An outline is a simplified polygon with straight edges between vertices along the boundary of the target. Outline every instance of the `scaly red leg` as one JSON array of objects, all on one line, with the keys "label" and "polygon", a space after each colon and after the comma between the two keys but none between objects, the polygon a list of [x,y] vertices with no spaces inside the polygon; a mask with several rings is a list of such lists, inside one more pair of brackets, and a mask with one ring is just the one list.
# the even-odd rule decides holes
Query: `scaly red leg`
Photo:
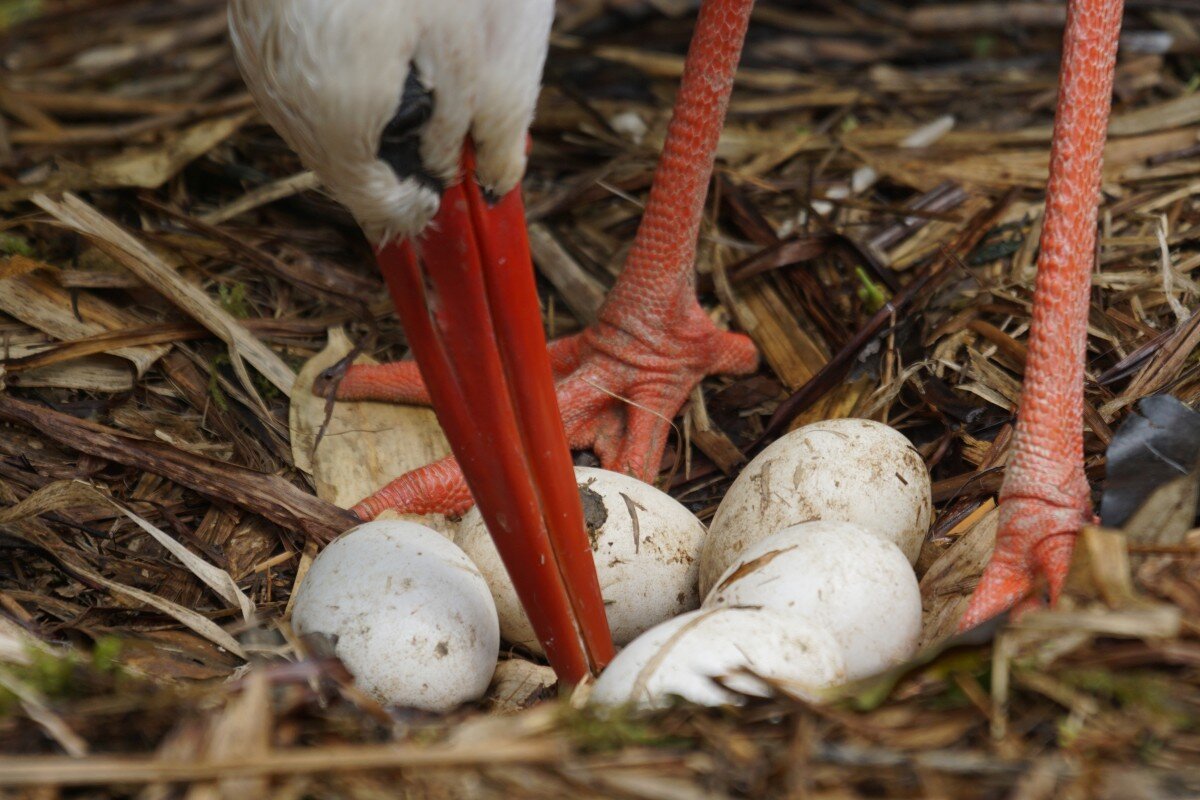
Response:
[{"label": "scaly red leg", "polygon": [[[651,481],[659,469],[671,422],[696,384],[710,373],[750,373],[757,364],[757,353],[748,338],[719,330],[701,309],[694,294],[694,263],[698,233],[718,142],[753,0],[707,0],[701,8],[669,130],[643,219],[623,272],[600,311],[598,323],[578,335],[552,344],[550,350],[564,426],[572,448],[593,447],[604,466]],[[401,477],[353,509],[360,517],[371,518],[387,507],[416,513],[459,513],[472,505],[470,495],[452,460],[444,460]],[[350,369],[339,387],[338,398],[428,402],[414,364],[402,363]]]},{"label": "scaly red leg", "polygon": [[1048,581],[1051,601],[1056,600],[1065,579],[1076,535],[1091,516],[1089,490],[1083,470],[1083,389],[1090,276],[1094,257],[1100,180],[1123,0],[1070,0],[1065,35],[1045,213],[1024,383],[1014,444],[1000,496],[1000,523],[995,551],[959,627],[965,630],[1013,606],[1029,595],[1039,574]]}]

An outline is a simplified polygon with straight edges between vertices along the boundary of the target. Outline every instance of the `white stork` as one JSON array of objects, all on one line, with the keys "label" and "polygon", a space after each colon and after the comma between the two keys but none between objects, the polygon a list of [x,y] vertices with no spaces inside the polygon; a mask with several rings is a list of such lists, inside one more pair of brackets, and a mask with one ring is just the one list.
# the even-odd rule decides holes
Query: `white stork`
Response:
[{"label": "white stork", "polygon": [[[592,329],[546,348],[540,320],[519,188],[554,8],[552,0],[230,0],[230,23],[238,62],[263,114],[361,224],[374,246],[421,371],[406,363],[350,371],[338,396],[432,402],[457,459],[404,476],[355,509],[365,518],[388,506],[411,510],[456,510],[476,500],[546,651],[559,676],[573,683],[611,659],[612,647],[582,519],[568,448],[592,446],[606,465],[650,480],[658,467],[670,421],[698,379],[715,372],[748,372],[757,361],[748,339],[715,329],[695,300],[692,273],[695,245],[718,139],[753,1],[704,0],[668,135],[641,226],[624,270]],[[1003,518],[995,554],[963,625],[979,622],[1028,596],[1038,573],[1049,579],[1052,599],[1061,587],[1075,534],[1091,512],[1082,467],[1082,378],[1087,306],[1100,170],[1123,0],[1070,0],[1034,315],[1016,443],[1001,496]]]}]

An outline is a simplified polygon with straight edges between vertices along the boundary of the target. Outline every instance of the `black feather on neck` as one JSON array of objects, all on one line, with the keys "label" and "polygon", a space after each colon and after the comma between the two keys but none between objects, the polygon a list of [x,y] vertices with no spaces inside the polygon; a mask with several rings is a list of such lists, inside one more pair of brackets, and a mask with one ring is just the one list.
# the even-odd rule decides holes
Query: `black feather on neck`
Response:
[{"label": "black feather on neck", "polygon": [[396,113],[384,129],[380,139],[378,158],[389,164],[400,179],[413,179],[435,191],[440,195],[445,189],[444,183],[425,169],[420,157],[420,139],[422,131],[432,116],[435,99],[433,93],[422,84],[418,70],[414,63],[410,68]]}]

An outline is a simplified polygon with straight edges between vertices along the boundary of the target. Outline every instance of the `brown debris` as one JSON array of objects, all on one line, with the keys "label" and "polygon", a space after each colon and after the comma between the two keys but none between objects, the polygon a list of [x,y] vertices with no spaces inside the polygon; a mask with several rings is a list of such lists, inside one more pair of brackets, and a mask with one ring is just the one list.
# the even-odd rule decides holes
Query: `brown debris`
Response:
[{"label": "brown debris", "polygon": [[[344,508],[399,471],[446,452],[427,409],[337,405],[330,414],[310,389],[315,374],[360,346],[364,360],[403,358],[406,347],[358,229],[255,113],[226,43],[224,0],[39,0],[0,9],[0,539],[0,796],[27,797],[812,797],[1200,797],[1200,531],[1191,530],[1195,482],[1164,486],[1124,532],[1088,528],[1061,607],[955,637],[954,626],[990,552],[1024,364],[1056,79],[1062,2],[757,3],[702,232],[696,287],[713,318],[751,334],[765,357],[756,376],[710,378],[693,396],[662,474],[672,493],[706,518],[754,449],[797,425],[828,416],[872,416],[908,434],[932,471],[938,515],[918,563],[925,608],[924,651],[915,661],[818,705],[782,696],[734,710],[675,709],[644,718],[600,718],[553,698],[545,667],[505,653],[488,702],[439,720],[380,707],[355,689],[343,667],[291,634],[289,601],[323,543],[356,523]],[[1139,398],[1158,391],[1199,403],[1200,97],[1193,84],[1200,29],[1194,2],[1128,3],[1106,170],[1089,333],[1085,430],[1088,477],[1102,490],[1106,444]],[[696,5],[692,0],[561,0],[525,187],[548,330],[563,336],[589,323],[618,272],[641,215]]]}]

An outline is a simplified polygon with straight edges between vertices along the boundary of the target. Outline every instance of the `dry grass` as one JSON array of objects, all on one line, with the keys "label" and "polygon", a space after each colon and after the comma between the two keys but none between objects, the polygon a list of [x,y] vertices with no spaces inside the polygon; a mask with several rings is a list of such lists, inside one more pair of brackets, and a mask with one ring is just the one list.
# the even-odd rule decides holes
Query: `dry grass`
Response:
[{"label": "dry grass", "polygon": [[[859,415],[888,421],[912,437],[933,471],[938,515],[921,560],[928,649],[919,663],[816,707],[786,697],[727,712],[681,708],[647,718],[598,719],[559,700],[500,715],[478,708],[438,720],[382,709],[356,692],[336,662],[305,651],[284,622],[296,575],[347,521],[312,454],[294,446],[315,428],[289,425],[289,402],[308,399],[294,375],[339,326],[375,358],[399,357],[404,345],[359,232],[254,112],[229,55],[220,0],[11,0],[1,3],[0,163],[0,731],[0,796],[27,797],[866,797],[1200,797],[1200,534],[1159,530],[1183,518],[1165,512],[1123,536],[1098,529],[1086,533],[1066,604],[961,642],[945,638],[987,555],[1022,374],[1055,83],[1058,4],[766,3],[757,8],[703,232],[698,284],[706,306],[755,338],[765,358],[759,375],[708,381],[689,408],[662,475],[673,494],[706,519],[746,453],[790,427],[820,417]],[[1130,3],[1105,175],[1100,252],[1090,322],[1086,441],[1089,475],[1099,491],[1111,434],[1139,398],[1162,391],[1195,404],[1200,208],[1200,11],[1182,1]],[[568,334],[589,320],[634,234],[690,29],[689,2],[562,2],[526,189],[549,331]]]}]

